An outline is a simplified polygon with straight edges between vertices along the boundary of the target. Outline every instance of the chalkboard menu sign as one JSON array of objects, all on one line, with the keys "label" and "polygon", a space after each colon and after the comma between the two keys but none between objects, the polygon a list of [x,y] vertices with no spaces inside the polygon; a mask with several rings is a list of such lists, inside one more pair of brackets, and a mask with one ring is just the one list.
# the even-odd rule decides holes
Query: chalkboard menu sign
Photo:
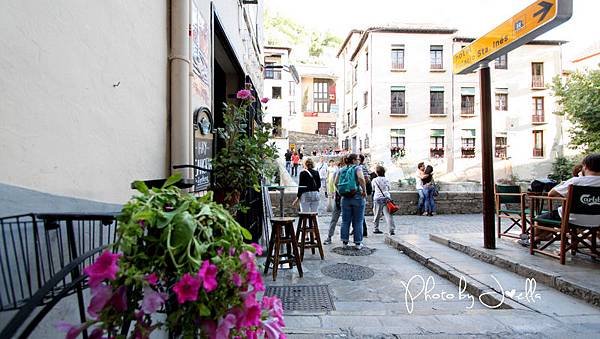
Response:
[{"label": "chalkboard menu sign", "polygon": [[[213,131],[212,116],[209,109],[205,107],[201,107],[194,112],[194,165],[206,169],[212,169],[211,162],[213,156],[213,142],[214,136]],[[209,187],[211,179],[210,172],[202,170],[196,169],[195,170],[194,178],[196,191],[205,190]]]}]

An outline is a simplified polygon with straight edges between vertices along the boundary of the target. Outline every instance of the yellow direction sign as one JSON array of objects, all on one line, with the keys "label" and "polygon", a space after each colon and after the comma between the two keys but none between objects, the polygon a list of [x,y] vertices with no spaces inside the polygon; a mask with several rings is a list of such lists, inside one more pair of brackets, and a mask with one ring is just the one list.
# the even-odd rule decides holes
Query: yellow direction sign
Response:
[{"label": "yellow direction sign", "polygon": [[478,68],[481,63],[491,61],[499,56],[508,52],[532,40],[536,37],[568,20],[572,14],[572,0],[537,0],[532,4],[495,28],[456,53],[453,57],[453,71],[457,74],[466,74]]}]

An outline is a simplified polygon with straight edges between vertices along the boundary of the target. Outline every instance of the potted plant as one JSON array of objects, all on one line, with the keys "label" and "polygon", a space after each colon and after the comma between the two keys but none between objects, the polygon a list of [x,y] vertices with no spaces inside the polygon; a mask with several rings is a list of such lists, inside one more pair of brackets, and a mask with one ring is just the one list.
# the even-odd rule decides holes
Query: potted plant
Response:
[{"label": "potted plant", "polygon": [[[112,251],[105,250],[93,264],[84,269],[91,291],[91,300],[87,311],[92,319],[81,325],[59,324],[67,333],[67,338],[75,338],[85,329],[91,332],[90,338],[126,338],[120,332],[130,324],[129,338],[147,338],[157,328],[167,329],[174,337],[195,338],[255,338],[263,335],[267,338],[282,338],[283,321],[281,301],[276,297],[264,297],[258,301],[257,295],[265,290],[254,256],[262,251],[258,245],[243,243],[251,235],[236,222],[223,206],[212,201],[212,193],[197,198],[172,185],[182,177],[178,175],[170,177],[162,188],[148,189],[141,181],[134,184],[141,193],[127,203],[118,217],[118,239]],[[166,313],[166,317],[157,317],[157,313]]]},{"label": "potted plant", "polygon": [[[215,184],[215,199],[221,202],[233,212],[240,208],[239,203],[241,195],[245,190],[250,189],[260,192],[261,179],[270,172],[268,164],[277,157],[275,143],[269,143],[271,128],[270,124],[265,123],[257,124],[251,136],[246,132],[249,122],[246,114],[255,100],[250,90],[243,89],[237,92],[236,96],[239,101],[239,105],[225,104],[223,117],[225,126],[217,129],[218,136],[223,142],[223,147],[219,149],[211,162]],[[269,99],[263,98],[261,102],[266,103]]]}]

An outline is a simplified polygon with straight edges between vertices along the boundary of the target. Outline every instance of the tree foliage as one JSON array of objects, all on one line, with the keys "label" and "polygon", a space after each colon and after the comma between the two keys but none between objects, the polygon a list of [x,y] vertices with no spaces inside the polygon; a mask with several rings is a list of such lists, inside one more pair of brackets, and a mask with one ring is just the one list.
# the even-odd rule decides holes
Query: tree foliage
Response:
[{"label": "tree foliage", "polygon": [[571,139],[571,146],[575,148],[581,148],[587,152],[600,152],[600,70],[592,70],[587,72],[576,72],[564,80],[557,76],[553,80],[552,89],[559,105],[556,114],[563,115],[572,123],[573,127],[569,130]]},{"label": "tree foliage", "polygon": [[[272,14],[267,11],[264,17],[264,26],[266,41],[268,45],[277,46],[290,46],[307,50],[306,55],[310,62],[315,62],[317,58],[321,57],[327,49],[335,49],[341,44],[342,39],[335,35],[329,32],[325,32],[315,31],[308,29],[304,26],[288,18],[276,14]],[[300,62],[303,59],[300,52]]]}]

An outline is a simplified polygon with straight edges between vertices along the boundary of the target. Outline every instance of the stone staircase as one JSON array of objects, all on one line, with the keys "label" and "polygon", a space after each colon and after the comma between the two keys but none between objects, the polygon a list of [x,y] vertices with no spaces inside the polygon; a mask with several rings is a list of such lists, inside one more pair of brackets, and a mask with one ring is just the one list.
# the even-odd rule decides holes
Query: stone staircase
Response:
[{"label": "stone staircase", "polygon": [[334,149],[338,148],[337,137],[308,133],[299,132],[293,131],[289,131],[288,136],[290,146],[291,145],[295,145],[296,149],[298,149],[303,146],[306,154],[310,155],[314,149],[320,153],[322,150],[331,148]]}]

